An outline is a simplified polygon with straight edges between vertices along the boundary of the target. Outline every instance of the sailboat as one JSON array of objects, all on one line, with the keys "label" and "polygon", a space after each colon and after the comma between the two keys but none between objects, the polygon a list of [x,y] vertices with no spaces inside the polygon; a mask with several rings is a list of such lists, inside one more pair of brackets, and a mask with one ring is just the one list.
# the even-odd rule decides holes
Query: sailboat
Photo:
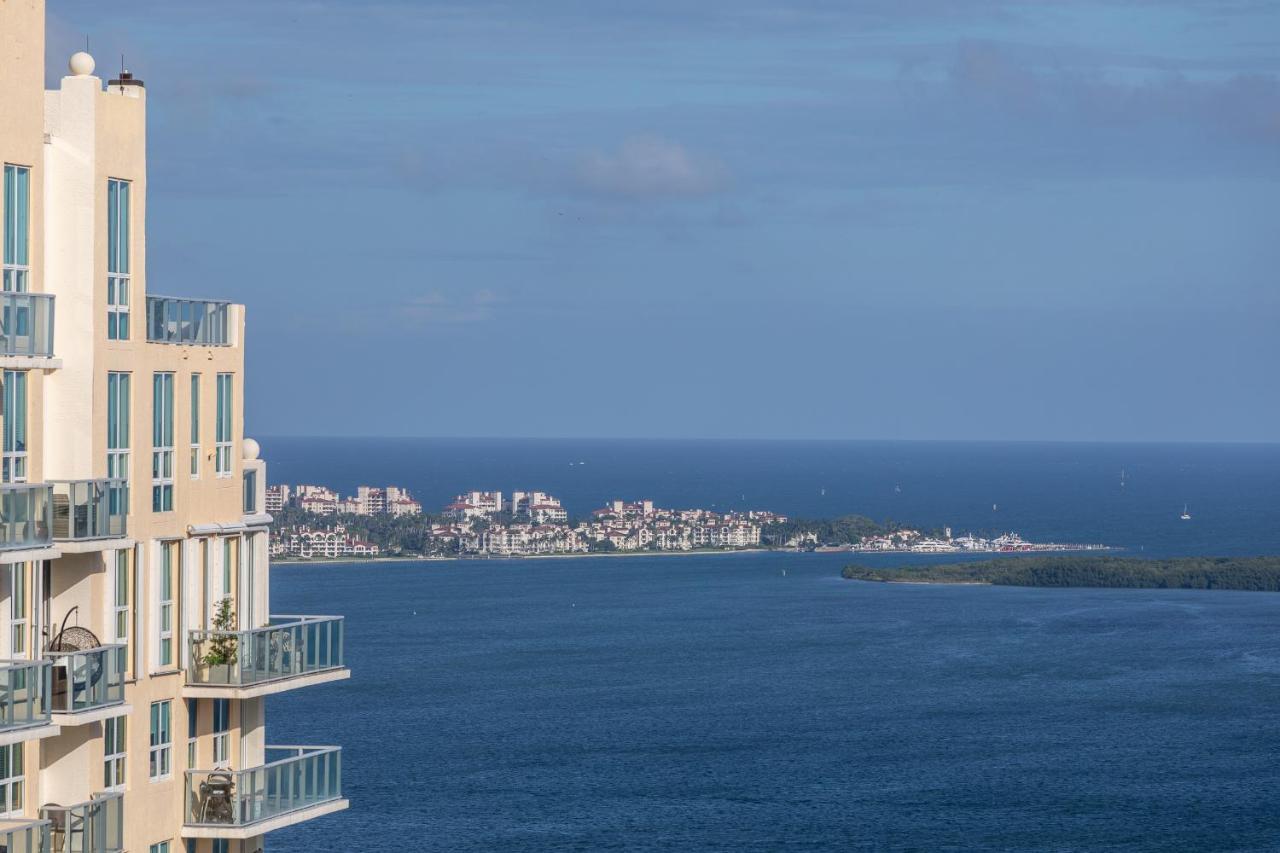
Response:
[{"label": "sailboat", "polygon": [[1190,520],[1192,517],[1188,510],[1188,506],[1184,503],[1184,509],[1180,517],[1181,520]]}]

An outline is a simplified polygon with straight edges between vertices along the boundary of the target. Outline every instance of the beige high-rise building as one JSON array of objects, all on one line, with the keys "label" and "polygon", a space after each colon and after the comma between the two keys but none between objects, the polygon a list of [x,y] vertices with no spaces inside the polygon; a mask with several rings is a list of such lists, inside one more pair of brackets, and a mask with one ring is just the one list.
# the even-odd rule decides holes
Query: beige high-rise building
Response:
[{"label": "beige high-rise building", "polygon": [[75,54],[57,89],[44,91],[44,0],[0,0],[0,161],[3,165],[3,287],[0,293],[0,748],[0,851],[165,853],[263,850],[273,830],[344,809],[340,748],[328,746],[270,746],[264,711],[265,696],[349,677],[343,661],[343,621],[336,617],[272,615],[270,608],[265,473],[256,442],[243,436],[245,308],[225,302],[151,296],[146,276],[146,88],[126,74],[103,84],[88,54]]}]

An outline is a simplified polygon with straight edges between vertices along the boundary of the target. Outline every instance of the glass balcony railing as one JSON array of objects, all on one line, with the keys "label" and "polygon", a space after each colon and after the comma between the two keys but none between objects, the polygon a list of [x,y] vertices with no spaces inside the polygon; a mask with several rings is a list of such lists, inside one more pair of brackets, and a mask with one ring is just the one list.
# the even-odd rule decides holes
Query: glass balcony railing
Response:
[{"label": "glass balcony railing", "polygon": [[186,770],[187,825],[206,827],[213,826],[243,827],[315,806],[341,799],[341,747],[267,746],[265,752],[266,763],[262,766],[245,770]]},{"label": "glass balcony railing", "polygon": [[126,668],[126,645],[113,643],[84,651],[64,652],[46,652],[45,656],[51,661],[52,671],[50,698],[51,712],[57,714],[77,714],[123,703]]},{"label": "glass balcony railing", "polygon": [[53,536],[56,541],[76,541],[126,537],[127,501],[127,481],[120,479],[99,479],[95,480],[52,481],[53,523]]},{"label": "glass balcony railing", "polygon": [[52,490],[48,484],[38,483],[34,484],[12,484],[0,485],[0,551],[39,547],[51,544],[51,520]]},{"label": "glass balcony railing", "polygon": [[147,308],[147,338],[148,342],[195,345],[224,346],[229,344],[229,302],[156,296],[148,296],[146,300]]},{"label": "glass balcony railing", "polygon": [[189,660],[188,683],[206,685],[248,686],[264,682],[309,674],[343,667],[344,622],[342,617],[302,616],[274,616],[267,627],[252,630],[232,631],[198,630],[189,633]]},{"label": "glass balcony railing", "polygon": [[49,294],[22,292],[0,292],[0,355],[17,356],[52,357],[54,340],[54,296]]},{"label": "glass balcony railing", "polygon": [[123,839],[123,793],[100,794],[88,801],[73,806],[45,805],[40,810],[41,817],[50,822],[50,844],[44,849],[53,853],[120,853],[124,850]]},{"label": "glass balcony railing", "polygon": [[51,848],[51,822],[47,820],[18,819],[0,819],[0,851],[7,853],[48,853]]},{"label": "glass balcony railing", "polygon": [[52,665],[49,660],[0,660],[0,733],[46,724],[50,722],[50,712],[49,697],[51,693]]}]

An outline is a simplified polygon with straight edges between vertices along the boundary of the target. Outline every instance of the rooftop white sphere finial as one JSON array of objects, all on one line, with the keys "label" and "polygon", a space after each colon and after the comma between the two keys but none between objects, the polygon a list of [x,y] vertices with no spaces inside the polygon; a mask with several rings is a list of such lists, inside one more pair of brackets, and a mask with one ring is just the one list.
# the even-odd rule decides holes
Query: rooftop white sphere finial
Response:
[{"label": "rooftop white sphere finial", "polygon": [[73,75],[80,76],[88,76],[92,74],[95,69],[96,65],[94,58],[88,53],[84,51],[78,51],[71,56],[69,62],[69,69]]},{"label": "rooftop white sphere finial", "polygon": [[260,452],[260,447],[258,442],[251,438],[246,437],[243,441],[242,448],[242,454],[244,459],[248,461],[256,460],[259,456]]}]

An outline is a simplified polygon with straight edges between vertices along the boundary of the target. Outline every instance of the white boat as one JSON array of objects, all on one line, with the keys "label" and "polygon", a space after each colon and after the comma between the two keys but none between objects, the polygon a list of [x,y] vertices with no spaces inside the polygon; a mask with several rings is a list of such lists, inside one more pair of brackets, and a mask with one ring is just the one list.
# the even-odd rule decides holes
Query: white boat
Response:
[{"label": "white boat", "polygon": [[1184,509],[1180,517],[1181,520],[1190,520],[1192,517],[1188,510],[1187,504],[1184,504]]}]

